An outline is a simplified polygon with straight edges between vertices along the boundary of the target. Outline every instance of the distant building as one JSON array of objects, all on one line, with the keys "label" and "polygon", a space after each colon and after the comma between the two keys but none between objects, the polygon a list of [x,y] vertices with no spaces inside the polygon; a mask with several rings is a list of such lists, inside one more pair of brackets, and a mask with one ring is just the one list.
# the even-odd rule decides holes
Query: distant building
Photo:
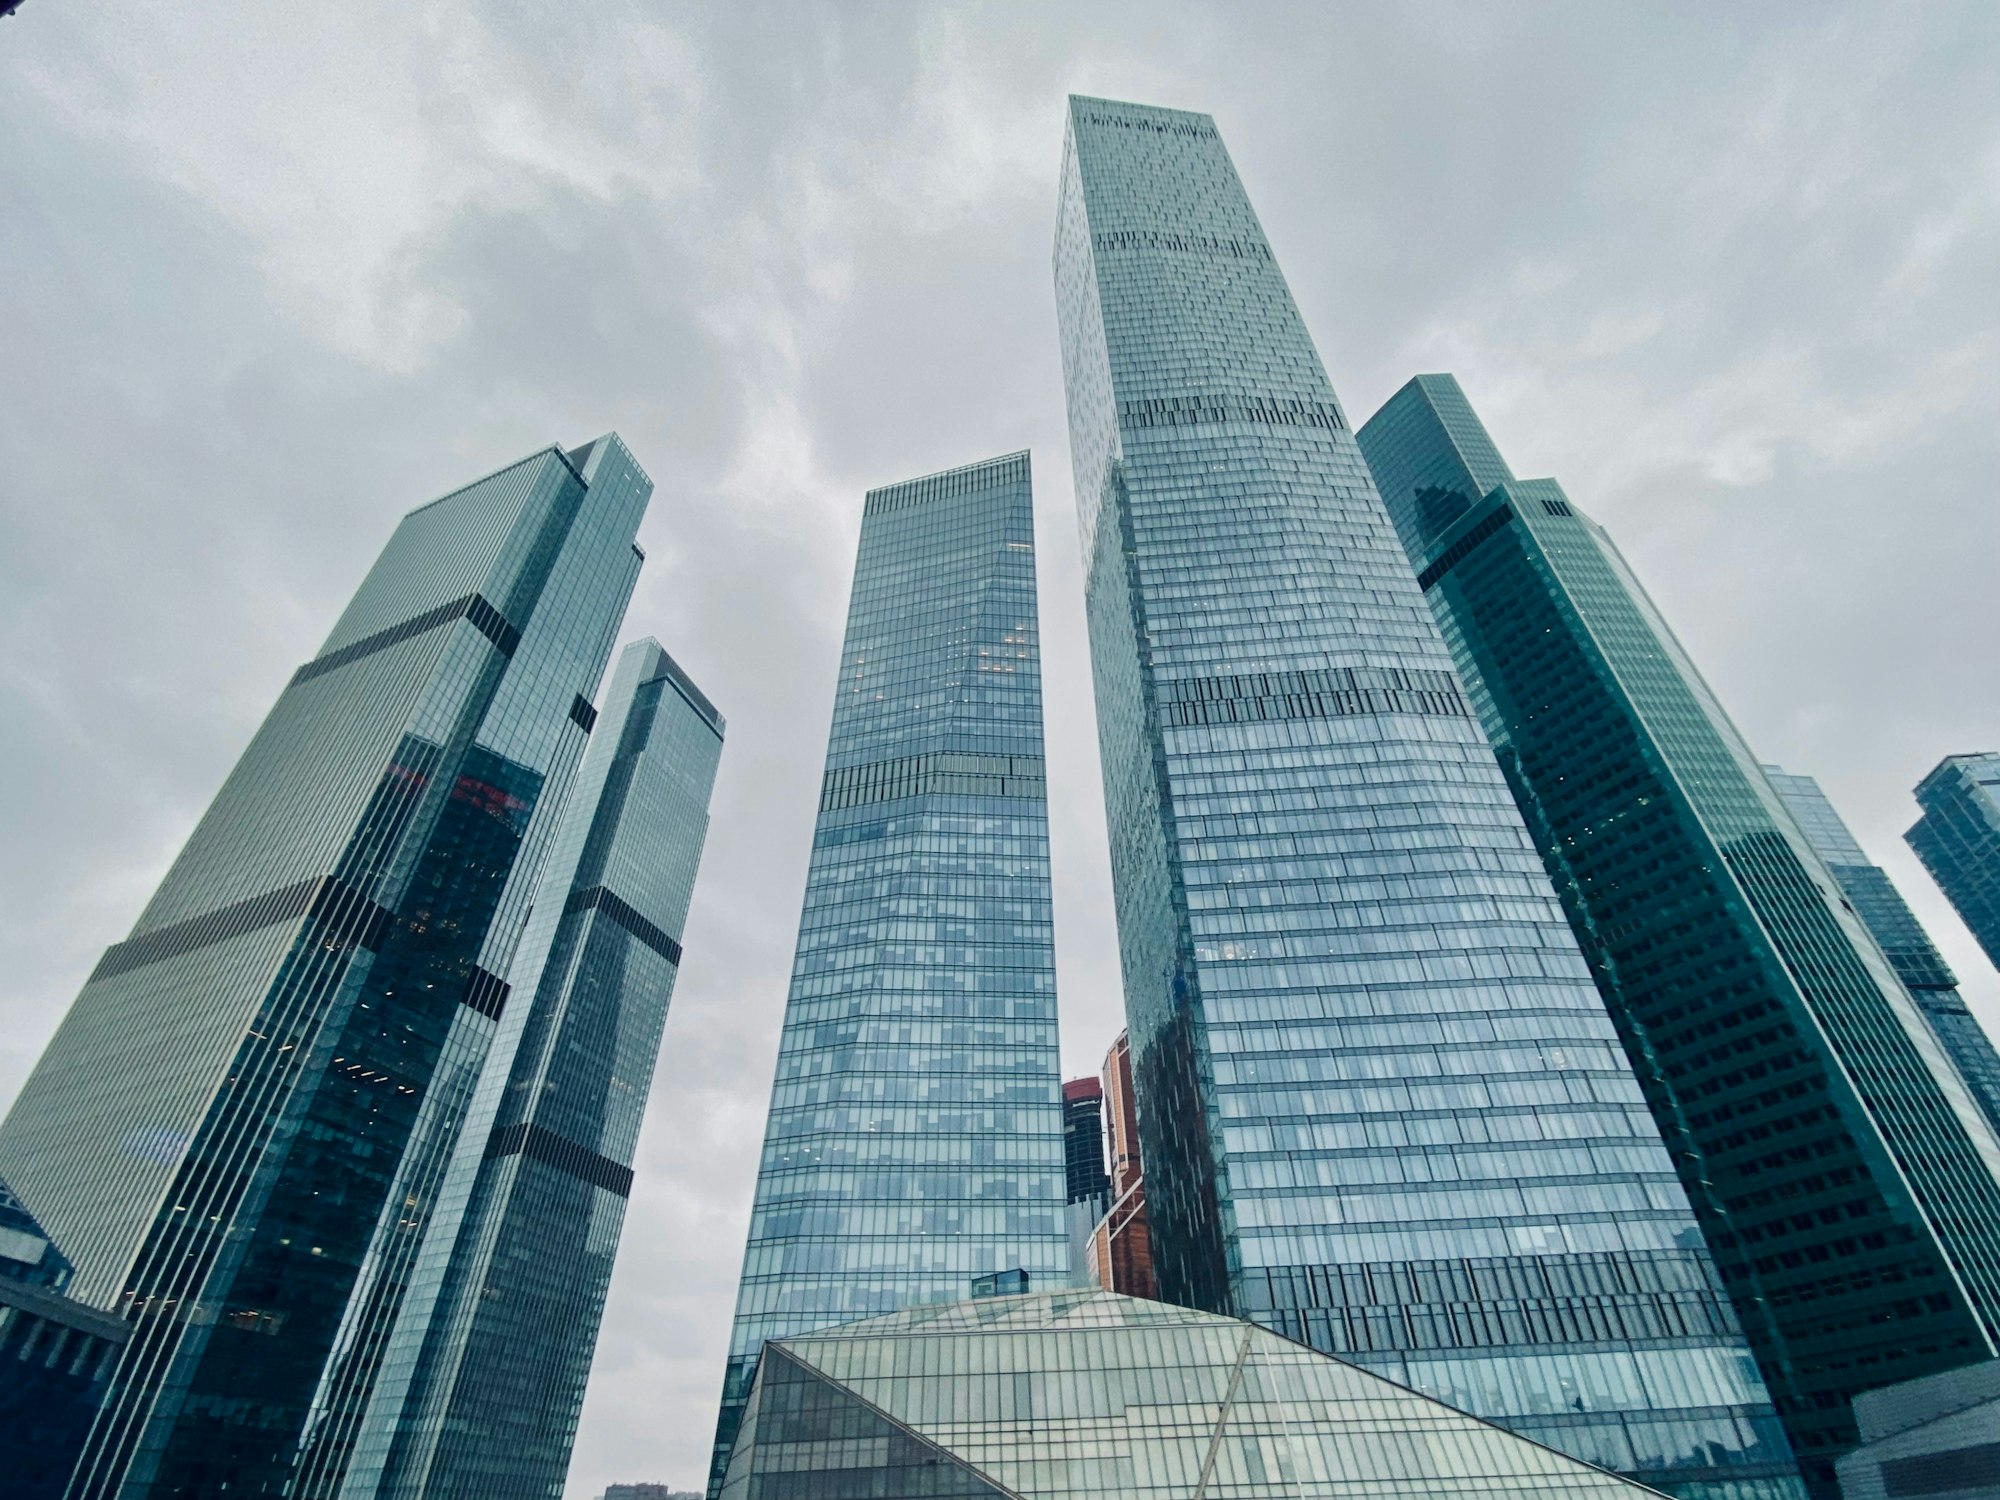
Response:
[{"label": "distant building", "polygon": [[1996,1129],[2000,1129],[2000,1054],[1958,991],[1956,977],[1883,869],[1871,862],[1814,778],[1767,765],[1764,771],[1832,873],[1857,914],[1874,935],[1893,969],[1911,992],[1937,1040],[1958,1069],[1978,1105]]},{"label": "distant building", "polygon": [[1093,1232],[1086,1248],[1085,1277],[1090,1284],[1133,1297],[1154,1298],[1158,1296],[1139,1147],[1137,1110],[1127,1034],[1122,1031],[1107,1055],[1103,1075],[1109,1154],[1113,1170],[1111,1203]]},{"label": "distant building", "polygon": [[63,1296],[71,1265],[4,1183],[0,1181],[0,1470],[9,1500],[60,1500],[130,1328],[124,1321]]},{"label": "distant building", "polygon": [[660,1484],[641,1483],[637,1484],[616,1484],[608,1486],[600,1500],[700,1500],[699,1492],[672,1489]]},{"label": "distant building", "polygon": [[2000,1360],[1993,1360],[1865,1393],[1852,1404],[1863,1442],[1837,1464],[1842,1500],[2000,1500]]},{"label": "distant building", "polygon": [[1064,1217],[1070,1245],[1070,1278],[1073,1285],[1095,1284],[1086,1280],[1085,1268],[1090,1238],[1111,1205],[1110,1180],[1106,1172],[1102,1111],[1102,1085],[1098,1079],[1087,1077],[1064,1082],[1063,1098],[1067,1201]]},{"label": "distant building", "polygon": [[1904,836],[1991,960],[2000,966],[2000,754],[1985,752],[1947,756],[1914,790],[1924,815]]},{"label": "distant building", "polygon": [[992,1302],[931,1306],[766,1344],[720,1493],[727,1500],[814,1500],[818,1497],[1089,1500],[1105,1495],[1160,1497],[1284,1495],[1299,1500],[1421,1500],[1474,1495],[1495,1500],[1658,1500],[1654,1492],[1251,1324],[1213,1314],[1096,1291],[1063,1291]]}]

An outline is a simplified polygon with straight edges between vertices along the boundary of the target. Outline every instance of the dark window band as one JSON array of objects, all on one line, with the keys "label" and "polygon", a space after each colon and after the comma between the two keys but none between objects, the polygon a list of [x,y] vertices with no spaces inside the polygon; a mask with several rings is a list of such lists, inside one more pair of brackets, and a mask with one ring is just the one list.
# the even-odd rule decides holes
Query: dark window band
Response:
[{"label": "dark window band", "polygon": [[[309,915],[315,921],[337,920],[350,930],[352,946],[370,949],[378,947],[390,921],[390,913],[333,877],[316,877],[150,931],[108,948],[91,975],[92,982],[227,941],[258,930]],[[351,919],[360,916],[358,927]]]},{"label": "dark window band", "polygon": [[677,967],[681,963],[682,947],[677,941],[604,886],[600,885],[572,892],[565,904],[565,915],[591,910],[599,910],[629,934],[660,954]]},{"label": "dark window band", "polygon": [[510,986],[498,977],[475,964],[461,1002],[479,1013],[497,1021],[501,1015],[510,992]]},{"label": "dark window band", "polygon": [[1268,246],[1259,242],[1143,229],[1134,229],[1100,233],[1093,236],[1093,246],[1099,252],[1135,249],[1159,249],[1177,252],[1231,256],[1235,258],[1271,260],[1272,254]]},{"label": "dark window band", "polygon": [[496,1127],[489,1139],[486,1156],[495,1159],[517,1154],[539,1161],[571,1176],[629,1199],[633,1176],[632,1169],[532,1122]]},{"label": "dark window band", "polygon": [[401,643],[463,617],[481,631],[504,655],[511,656],[519,643],[519,632],[481,595],[474,593],[410,618],[308,662],[295,673],[289,685],[294,687],[372,654]]},{"label": "dark window band", "polygon": [[1470,718],[1470,712],[1449,672],[1423,670],[1334,668],[1231,675],[1171,681],[1161,685],[1162,717],[1169,727],[1308,719],[1381,714],[1413,714],[1436,717]]},{"label": "dark window band", "polygon": [[575,695],[569,710],[569,717],[587,733],[593,732],[598,716],[598,711],[580,695]]},{"label": "dark window band", "polygon": [[1508,506],[1503,505],[1471,528],[1419,573],[1418,580],[1421,589],[1427,591],[1466,556],[1512,521],[1514,515]]},{"label": "dark window band", "polygon": [[931,794],[1040,798],[1046,797],[1045,764],[1043,757],[935,752],[923,755],[891,759],[828,771],[823,780],[820,812]]},{"label": "dark window band", "polygon": [[1326,402],[1301,399],[1217,394],[1166,397],[1120,402],[1118,415],[1122,426],[1140,428],[1231,423],[1347,430],[1338,408]]},{"label": "dark window band", "polygon": [[2000,1485],[2000,1441],[1882,1461],[1881,1470],[1885,1491],[1891,1497],[1931,1495],[1955,1491],[1985,1492]]}]

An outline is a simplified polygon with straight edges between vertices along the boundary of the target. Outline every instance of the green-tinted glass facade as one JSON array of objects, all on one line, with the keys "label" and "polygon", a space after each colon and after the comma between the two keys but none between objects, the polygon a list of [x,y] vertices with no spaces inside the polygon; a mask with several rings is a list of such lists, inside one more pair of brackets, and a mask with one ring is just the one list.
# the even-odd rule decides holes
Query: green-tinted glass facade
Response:
[{"label": "green-tinted glass facade", "polygon": [[1896,973],[1909,990],[1945,1052],[1950,1057],[1991,1125],[2000,1130],[2000,1054],[1958,991],[1956,977],[1884,870],[1870,861],[1815,779],[1768,765],[1764,768],[1772,785],[1840,885],[1842,893],[1874,937]]},{"label": "green-tinted glass facade", "polygon": [[1059,204],[1055,267],[1124,983],[1155,1268],[1163,1298],[1245,1317],[1579,1456],[1688,1495],[1788,1495],[1799,1483],[1639,1086],[1411,572],[1314,347],[1212,120],[1202,115],[1078,97],[1071,101]]},{"label": "green-tinted glass facade", "polygon": [[296,673],[126,940],[106,952],[0,1129],[0,1173],[76,1264],[73,1293],[134,1325],[76,1479],[77,1497],[279,1493],[288,1482],[306,1414],[357,1285],[394,1291],[397,1276],[361,1278],[386,1223],[392,1258],[413,1254],[508,990],[504,981],[543,854],[584,745],[589,704],[640,566],[633,538],[652,485],[615,436],[569,453],[550,447],[407,515],[318,655]]},{"label": "green-tinted glass facade", "polygon": [[2000,965],[2000,754],[1987,752],[1948,756],[1914,790],[1924,814],[1905,837],[1994,964]]},{"label": "green-tinted glass facade", "polygon": [[907,1497],[1013,1497],[1017,1500],[1242,1500],[1281,1495],[1296,1500],[1446,1500],[1459,1496],[1642,1500],[1653,1492],[1246,1322],[1093,1290],[997,1298],[919,1310],[768,1345],[722,1493],[725,1500],[903,1500]]},{"label": "green-tinted glass facade", "polygon": [[[403,1294],[352,1297],[338,1351],[322,1379],[295,1496],[355,1499],[465,1495],[490,1500],[539,1500],[561,1494],[632,1178],[631,1161],[673,988],[725,725],[720,714],[658,643],[644,639],[622,652],[537,892],[510,981],[512,991]],[[368,1271],[389,1274],[400,1226],[381,1226]]]},{"label": "green-tinted glass facade", "polygon": [[1552,480],[1513,480],[1451,376],[1419,376],[1362,428],[1361,444],[1641,1078],[1811,1485],[1831,1496],[1834,1458],[1855,1441],[1849,1401],[1857,1391],[1987,1356],[2000,1306],[2000,1146],[1895,973],[1615,548]]},{"label": "green-tinted glass facade", "polygon": [[732,1336],[711,1488],[718,1484],[763,1343],[915,1304],[962,1298],[976,1276],[1020,1267],[1037,1287],[1066,1280],[1065,1190],[1029,456],[1021,453],[868,492],[804,903]]}]

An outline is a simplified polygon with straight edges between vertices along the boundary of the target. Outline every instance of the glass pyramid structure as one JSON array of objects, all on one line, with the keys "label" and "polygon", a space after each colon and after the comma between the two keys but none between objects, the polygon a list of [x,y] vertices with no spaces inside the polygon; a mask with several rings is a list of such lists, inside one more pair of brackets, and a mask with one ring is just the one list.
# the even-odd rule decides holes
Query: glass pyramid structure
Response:
[{"label": "glass pyramid structure", "polygon": [[821,1500],[973,1497],[1245,1500],[1251,1496],[1451,1499],[1457,1496],[1638,1500],[1656,1493],[1247,1322],[1090,1289],[1052,1292],[921,1307],[766,1345],[721,1491],[726,1500]]}]

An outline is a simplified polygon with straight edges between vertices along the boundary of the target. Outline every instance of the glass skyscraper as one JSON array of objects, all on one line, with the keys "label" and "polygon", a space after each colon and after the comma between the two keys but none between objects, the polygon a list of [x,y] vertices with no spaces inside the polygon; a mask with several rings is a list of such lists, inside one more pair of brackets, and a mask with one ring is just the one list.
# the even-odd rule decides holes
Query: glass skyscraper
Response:
[{"label": "glass skyscraper", "polygon": [[2000,754],[1989,752],[1949,756],[1918,784],[1915,793],[1924,815],[1904,836],[1993,963],[2000,966]]},{"label": "glass skyscraper", "polygon": [[1841,891],[1875,938],[1893,969],[1909,990],[1936,1037],[1954,1063],[1991,1125],[2000,1130],[2000,1054],[1958,991],[1956,977],[1883,869],[1871,862],[1814,778],[1768,765],[1763,767],[1772,785],[1840,885]]},{"label": "glass skyscraper", "polygon": [[304,1419],[358,1283],[393,1288],[369,1263],[411,1251],[434,1199],[469,1089],[508,1001],[507,973],[540,861],[584,746],[595,690],[641,563],[633,538],[652,485],[615,435],[568,453],[551,446],[407,515],[317,656],[297,671],[125,941],[106,951],[0,1129],[0,1174],[76,1265],[71,1293],[133,1325],[71,1492],[74,1497],[280,1493],[288,1482]]},{"label": "glass skyscraper", "polygon": [[1883,955],[1609,538],[1550,480],[1516,481],[1451,376],[1418,376],[1363,426],[1360,443],[1646,1089],[1809,1482],[1822,1497],[1834,1494],[1833,1458],[1855,1442],[1854,1393],[1988,1356],[2000,1316],[2000,1144]]},{"label": "glass skyscraper", "polygon": [[[724,727],[720,714],[658,643],[648,638],[622,652],[532,906],[502,1020],[403,1296],[357,1295],[321,1385],[294,1496],[372,1500],[405,1497],[541,1500],[561,1494],[632,1180],[631,1161],[677,970]],[[367,1270],[388,1272],[400,1226],[383,1223]]]},{"label": "glass skyscraper", "polygon": [[1689,1496],[1794,1495],[1797,1474],[1641,1091],[1226,150],[1206,115],[1074,97],[1062,167],[1055,269],[1121,950],[1155,1269],[1163,1299],[1247,1318],[1572,1454]]},{"label": "glass skyscraper", "polygon": [[734,1324],[710,1489],[718,1487],[764,1342],[919,1304],[966,1297],[973,1277],[1019,1267],[1038,1288],[1067,1278],[1064,1139],[1060,1096],[1029,456],[1019,453],[867,493],[816,829]]}]

